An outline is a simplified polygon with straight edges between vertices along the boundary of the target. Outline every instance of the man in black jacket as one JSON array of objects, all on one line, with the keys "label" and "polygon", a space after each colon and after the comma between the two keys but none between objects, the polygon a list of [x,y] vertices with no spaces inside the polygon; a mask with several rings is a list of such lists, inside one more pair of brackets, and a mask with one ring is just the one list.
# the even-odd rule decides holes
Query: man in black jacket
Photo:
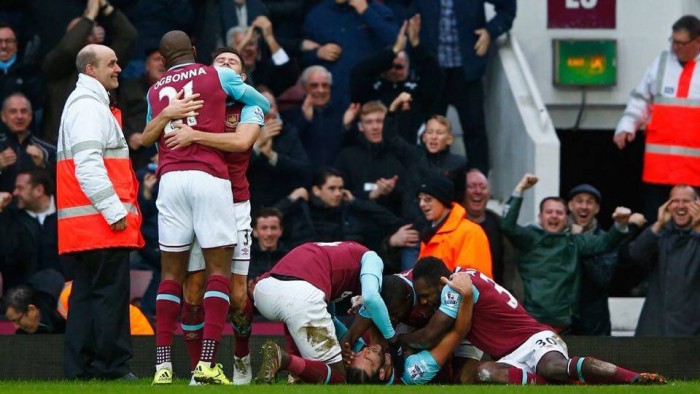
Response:
[{"label": "man in black jacket", "polygon": [[400,157],[395,154],[384,139],[384,122],[388,108],[378,101],[371,101],[361,106],[358,126],[360,135],[355,143],[341,150],[335,162],[335,166],[342,174],[348,189],[355,198],[373,201],[392,211],[396,215],[401,215],[404,178],[406,173]]},{"label": "man in black jacket", "polygon": [[55,270],[48,269],[37,273],[25,284],[9,289],[3,300],[2,310],[6,316],[14,325],[18,333],[39,334],[53,334],[65,332],[65,320],[59,313],[57,309],[59,296],[64,284],[64,277]]},{"label": "man in black jacket", "polygon": [[700,336],[700,320],[698,316],[697,309],[700,304],[700,230],[700,199],[696,190],[690,186],[681,184],[673,187],[670,193],[669,200],[659,207],[656,221],[642,232],[629,246],[630,257],[635,263],[649,274],[649,288],[636,330],[635,336]]},{"label": "man in black jacket", "polygon": [[311,165],[298,133],[293,124],[280,117],[275,97],[270,89],[261,86],[256,89],[270,101],[270,110],[265,116],[265,124],[261,129],[260,135],[254,146],[248,169],[247,176],[250,180],[251,206],[253,212],[260,207],[268,207],[273,205],[278,201],[288,195],[291,191],[309,183],[311,176]]},{"label": "man in black jacket", "polygon": [[13,191],[16,177],[19,171],[40,168],[46,169],[51,173],[55,173],[56,157],[56,147],[49,143],[37,137],[31,132],[30,125],[32,121],[32,107],[30,101],[23,93],[15,92],[3,100],[1,116],[3,131],[0,131],[0,191]]},{"label": "man in black jacket", "polygon": [[17,177],[13,194],[16,200],[19,211],[17,215],[17,224],[25,228],[30,237],[30,242],[35,253],[32,265],[37,272],[46,269],[52,269],[64,274],[64,269],[62,263],[66,258],[59,258],[58,253],[57,218],[57,214],[54,194],[55,190],[53,178],[46,170],[40,169],[19,172]]},{"label": "man in black jacket", "polygon": [[[273,32],[273,27],[269,18],[264,15],[260,15],[251,23],[249,27],[237,26],[228,30],[226,42],[228,46],[233,47],[240,51],[247,68],[248,83],[252,85],[264,85],[273,91],[276,96],[281,94],[295,83],[300,73],[299,67],[295,58],[291,58],[278,42]],[[265,43],[262,48],[258,41],[259,31]]]},{"label": "man in black jacket", "polygon": [[[401,92],[408,92],[413,98],[409,110],[401,112],[398,120],[400,136],[413,145],[417,143],[417,133],[430,114],[429,110],[437,98],[443,77],[439,64],[435,56],[429,48],[420,42],[420,16],[416,15],[404,23],[393,46],[377,53],[356,64],[351,71],[350,78],[350,90],[352,102],[363,104],[368,101],[379,100],[388,107]],[[410,51],[406,51],[407,38],[410,45]]]},{"label": "man in black jacket", "polygon": [[311,192],[303,188],[298,188],[276,205],[285,215],[285,225],[290,235],[290,244],[295,245],[311,241],[323,242],[346,241],[355,241],[379,252],[386,249],[387,244],[393,247],[414,246],[419,240],[418,232],[410,229],[410,225],[405,225],[401,219],[374,202],[355,198],[351,192],[344,187],[344,181],[340,172],[332,168],[323,168],[314,180]]},{"label": "man in black jacket", "polygon": [[266,207],[260,209],[254,216],[252,225],[253,229],[253,236],[255,240],[252,244],[251,253],[251,263],[249,269],[248,277],[252,280],[270,270],[290,249],[280,239],[283,234],[283,222],[284,216],[281,211],[276,208]]},{"label": "man in black jacket", "polygon": [[13,199],[10,193],[0,191],[0,275],[2,275],[3,289],[5,292],[10,288],[25,283],[28,278],[36,271],[33,265],[35,258],[35,251],[33,250],[29,235],[26,228],[18,224],[18,217],[20,213],[17,209],[8,208]]}]

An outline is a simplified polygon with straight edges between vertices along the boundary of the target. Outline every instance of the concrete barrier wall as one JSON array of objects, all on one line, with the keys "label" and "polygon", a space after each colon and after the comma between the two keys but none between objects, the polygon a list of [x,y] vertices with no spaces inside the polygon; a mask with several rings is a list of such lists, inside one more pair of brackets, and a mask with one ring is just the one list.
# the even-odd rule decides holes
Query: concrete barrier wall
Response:
[{"label": "concrete barrier wall", "polygon": [[526,194],[519,222],[525,224],[534,221],[538,212],[538,202],[545,197],[559,194],[560,154],[560,145],[547,110],[541,98],[527,62],[515,37],[497,40],[497,47],[484,80],[485,88],[485,107],[488,133],[490,139],[489,154],[492,165],[490,176],[492,198],[504,201],[509,197],[514,187],[525,172],[532,172],[540,178],[540,182]]}]

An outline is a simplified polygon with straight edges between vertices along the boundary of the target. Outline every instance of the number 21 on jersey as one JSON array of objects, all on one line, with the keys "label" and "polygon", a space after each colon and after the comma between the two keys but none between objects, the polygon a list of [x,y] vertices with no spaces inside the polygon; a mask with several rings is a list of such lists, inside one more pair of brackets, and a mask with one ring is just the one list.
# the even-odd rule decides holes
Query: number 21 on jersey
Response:
[{"label": "number 21 on jersey", "polygon": [[[178,92],[175,88],[170,86],[165,86],[159,93],[159,100],[163,99],[163,97],[167,97],[169,102],[176,96]],[[177,120],[172,120],[167,123],[164,129],[165,134],[170,133],[176,130],[175,125],[182,124],[182,119],[175,119]],[[193,94],[193,81],[189,81],[183,88],[184,94],[183,98],[187,98]],[[185,119],[187,123],[187,125],[192,127],[196,125],[197,121],[195,116],[190,116]]]}]

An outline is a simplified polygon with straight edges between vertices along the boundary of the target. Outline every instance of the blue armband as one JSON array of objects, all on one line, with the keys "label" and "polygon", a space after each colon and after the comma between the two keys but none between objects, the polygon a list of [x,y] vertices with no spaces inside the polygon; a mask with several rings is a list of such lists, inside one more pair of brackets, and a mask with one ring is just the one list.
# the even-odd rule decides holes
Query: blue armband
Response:
[{"label": "blue armband", "polygon": [[441,368],[429,351],[425,350],[406,358],[404,365],[405,367],[404,372],[401,379],[405,385],[423,385],[429,383],[437,374]]}]

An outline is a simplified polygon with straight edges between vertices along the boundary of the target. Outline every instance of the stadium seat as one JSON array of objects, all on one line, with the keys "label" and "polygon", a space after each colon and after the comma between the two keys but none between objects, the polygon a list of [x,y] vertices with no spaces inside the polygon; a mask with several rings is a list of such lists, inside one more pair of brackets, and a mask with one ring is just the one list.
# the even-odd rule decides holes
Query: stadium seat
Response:
[{"label": "stadium seat", "polygon": [[645,298],[641,297],[611,297],[608,299],[611,319],[612,332],[612,336],[634,336],[634,334]]}]

